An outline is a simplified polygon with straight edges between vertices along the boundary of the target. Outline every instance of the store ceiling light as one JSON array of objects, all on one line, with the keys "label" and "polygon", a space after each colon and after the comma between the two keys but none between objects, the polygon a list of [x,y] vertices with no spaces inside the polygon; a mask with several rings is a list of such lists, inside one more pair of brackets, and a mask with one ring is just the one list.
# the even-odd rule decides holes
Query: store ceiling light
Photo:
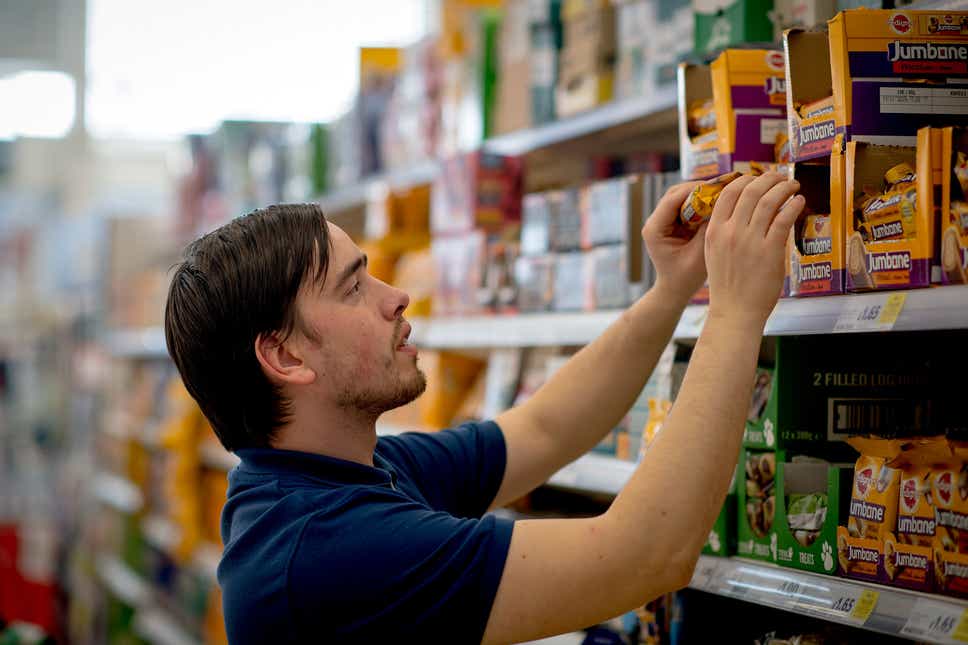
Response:
[{"label": "store ceiling light", "polygon": [[72,128],[75,117],[75,90],[73,78],[67,74],[55,71],[23,71],[0,78],[0,139],[11,139],[19,137],[50,138],[63,138]]}]

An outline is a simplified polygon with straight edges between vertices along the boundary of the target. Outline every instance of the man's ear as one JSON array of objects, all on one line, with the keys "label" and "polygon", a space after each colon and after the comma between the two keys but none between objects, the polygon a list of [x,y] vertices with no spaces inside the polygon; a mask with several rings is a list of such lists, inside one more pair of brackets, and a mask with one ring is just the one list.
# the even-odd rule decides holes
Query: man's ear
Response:
[{"label": "man's ear", "polygon": [[262,333],[257,336],[254,343],[255,354],[267,377],[275,384],[309,385],[315,381],[316,377],[315,371],[305,364],[291,340],[281,341],[277,333]]}]

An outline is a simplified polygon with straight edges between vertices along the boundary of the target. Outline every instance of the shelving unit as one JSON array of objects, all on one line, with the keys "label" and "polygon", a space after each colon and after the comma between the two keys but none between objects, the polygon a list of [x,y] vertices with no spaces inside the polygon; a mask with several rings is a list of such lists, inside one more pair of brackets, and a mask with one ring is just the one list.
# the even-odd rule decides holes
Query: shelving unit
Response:
[{"label": "shelving unit", "polygon": [[896,588],[804,572],[739,558],[723,558],[701,556],[689,587],[694,589],[886,634],[932,643],[963,643],[968,637],[968,601],[908,591]]},{"label": "shelving unit", "polygon": [[135,513],[143,507],[143,496],[136,485],[124,478],[110,473],[101,472],[96,474],[92,482],[92,492],[95,498],[101,502],[110,506],[123,513]]}]

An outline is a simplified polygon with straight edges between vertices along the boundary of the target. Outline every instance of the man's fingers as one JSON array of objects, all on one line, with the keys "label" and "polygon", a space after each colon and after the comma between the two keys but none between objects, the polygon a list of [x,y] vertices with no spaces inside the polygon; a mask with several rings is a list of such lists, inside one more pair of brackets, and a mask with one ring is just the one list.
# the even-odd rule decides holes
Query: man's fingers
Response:
[{"label": "man's fingers", "polygon": [[757,205],[760,201],[773,187],[786,179],[786,175],[776,172],[769,172],[757,177],[746,186],[739,197],[734,208],[734,217],[740,218],[734,223],[738,226],[747,226],[751,220]]},{"label": "man's fingers", "polygon": [[692,189],[701,182],[686,182],[671,186],[659,201],[652,214],[646,221],[646,226],[661,231],[667,231],[672,228],[679,213],[682,204]]},{"label": "man's fingers", "polygon": [[776,184],[761,197],[755,208],[750,221],[750,228],[761,235],[765,236],[774,218],[782,207],[799,189],[799,182],[787,180]]},{"label": "man's fingers", "polygon": [[797,195],[787,201],[772,220],[767,233],[767,238],[770,243],[781,244],[785,242],[793,225],[803,210],[805,205],[805,198],[801,195]]},{"label": "man's fingers", "polygon": [[751,176],[744,175],[729,183],[721,192],[715,204],[711,218],[711,224],[715,226],[719,226],[729,221],[733,214],[737,201],[744,190],[755,178]]}]

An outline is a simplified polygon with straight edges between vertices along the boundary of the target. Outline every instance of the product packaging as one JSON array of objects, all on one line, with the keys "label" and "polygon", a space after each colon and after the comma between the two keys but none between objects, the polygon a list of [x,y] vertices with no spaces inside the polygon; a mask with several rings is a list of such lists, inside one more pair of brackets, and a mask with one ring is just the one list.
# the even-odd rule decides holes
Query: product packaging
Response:
[{"label": "product packaging", "polygon": [[783,34],[786,79],[788,134],[792,160],[798,162],[830,156],[836,133],[829,59],[828,35],[826,31],[805,31],[801,29],[790,29]]},{"label": "product packaging", "polygon": [[695,36],[694,51],[700,55],[708,55],[727,47],[749,43],[773,42],[773,25],[770,19],[774,6],[773,0],[691,0],[695,16]]},{"label": "product packaging", "polygon": [[432,304],[434,315],[472,315],[480,312],[479,294],[478,290],[482,287],[486,254],[486,237],[481,230],[473,230],[464,234],[442,235],[434,236],[431,247],[436,279],[436,286],[433,297]]},{"label": "product packaging", "polygon": [[[586,249],[605,244],[622,243],[629,244],[641,238],[644,206],[643,197],[644,178],[640,174],[593,183],[583,189],[580,198],[581,226],[581,246]],[[641,263],[641,257],[631,258],[636,263]]]},{"label": "product packaging", "polygon": [[582,219],[580,207],[580,195],[578,189],[571,188],[560,191],[553,191],[546,194],[551,201],[552,216],[551,229],[551,247],[553,251],[570,251],[579,249],[581,245]]},{"label": "product packaging", "polygon": [[882,289],[900,289],[930,286],[934,245],[934,219],[932,214],[918,207],[918,193],[931,189],[931,170],[915,177],[916,149],[909,147],[875,145],[851,141],[847,145],[845,164],[846,181],[844,207],[848,214],[846,221],[846,287],[849,292]]},{"label": "product packaging", "polygon": [[550,254],[543,255],[518,257],[515,264],[515,280],[518,291],[518,308],[522,313],[546,311],[550,310],[553,304],[554,284],[554,269],[555,263],[554,256]]},{"label": "product packaging", "polygon": [[842,200],[843,196],[844,154],[837,148],[830,158],[830,165],[796,163],[793,167],[793,178],[800,183],[800,193],[805,199],[805,207],[790,233],[787,245],[786,281],[784,293],[793,297],[839,294],[844,292],[844,239],[845,227]]},{"label": "product packaging", "polygon": [[680,209],[679,225],[690,233],[694,233],[699,227],[711,217],[716,201],[723,190],[728,184],[742,176],[740,172],[731,172],[706,181],[694,188],[683,203]]},{"label": "product packaging", "polygon": [[520,224],[523,174],[523,166],[521,157],[505,156],[479,151],[456,156],[444,161],[433,185],[431,197],[431,230],[435,235],[469,231],[473,228],[479,228],[489,233],[500,234],[507,225],[516,225]]},{"label": "product packaging", "polygon": [[834,575],[837,568],[836,549],[838,525],[846,519],[848,510],[848,497],[853,471],[849,465],[835,465],[822,460],[794,456],[790,463],[777,463],[776,508],[777,564],[793,568]]},{"label": "product packaging", "polygon": [[524,196],[522,203],[521,253],[525,256],[535,256],[545,254],[551,251],[551,230],[553,214],[552,210],[553,202],[548,193],[532,193]]},{"label": "product packaging", "polygon": [[793,28],[808,29],[823,25],[838,12],[835,0],[775,0],[773,11],[771,15],[774,28],[774,41],[780,41],[785,30]]},{"label": "product packaging", "polygon": [[777,537],[775,524],[776,510],[776,462],[784,460],[785,454],[781,452],[763,452],[744,449],[741,454],[739,465],[742,470],[737,493],[737,552],[739,556],[772,562],[776,562]]},{"label": "product packaging", "polygon": [[968,12],[883,10],[856,9],[841,12],[828,23],[835,117],[837,132],[845,134],[848,141],[856,140],[882,144],[913,145],[899,137],[914,137],[919,127],[968,124],[968,40]]},{"label": "product packaging", "polygon": [[933,214],[934,220],[939,223],[936,257],[940,270],[940,281],[945,284],[965,284],[968,280],[968,128],[924,128],[918,131],[918,173],[927,177],[926,168],[930,168],[933,190],[922,190],[918,192],[919,210],[926,214]]},{"label": "product packaging", "polygon": [[556,98],[556,106],[559,117],[570,116],[595,107],[612,99],[614,79],[614,65],[616,52],[615,11],[609,0],[563,0],[562,16],[564,28],[564,44],[560,54],[559,75]]},{"label": "product packaging", "polygon": [[735,470],[722,508],[707,538],[702,550],[704,554],[722,557],[726,557],[736,553],[736,538],[737,534],[736,527],[738,502],[737,497],[737,481],[743,480],[743,474],[740,470],[741,461]]},{"label": "product packaging", "polygon": [[630,303],[630,280],[629,271],[639,265],[629,263],[629,249],[626,243],[601,246],[585,252],[586,290],[590,291],[591,298],[586,298],[585,309],[590,311],[596,310],[627,307]]},{"label": "product packaging", "polygon": [[935,515],[936,521],[934,540],[932,544],[936,588],[940,593],[968,598],[968,447],[963,443],[954,444],[953,456],[947,463],[941,464],[931,473],[931,493],[936,509]]},{"label": "product packaging", "polygon": [[777,137],[787,131],[784,59],[782,52],[764,49],[730,49],[723,52],[710,66],[718,136],[718,173],[727,173],[735,170],[743,172],[750,170],[750,162],[770,163],[774,161]]},{"label": "product packaging", "polygon": [[682,178],[686,180],[711,178],[719,174],[718,139],[715,108],[713,102],[712,77],[709,65],[681,63],[678,67],[678,119],[680,150],[680,163]]},{"label": "product packaging", "polygon": [[552,307],[554,311],[579,311],[585,309],[590,299],[588,285],[585,253],[579,251],[554,254],[554,287]]}]

